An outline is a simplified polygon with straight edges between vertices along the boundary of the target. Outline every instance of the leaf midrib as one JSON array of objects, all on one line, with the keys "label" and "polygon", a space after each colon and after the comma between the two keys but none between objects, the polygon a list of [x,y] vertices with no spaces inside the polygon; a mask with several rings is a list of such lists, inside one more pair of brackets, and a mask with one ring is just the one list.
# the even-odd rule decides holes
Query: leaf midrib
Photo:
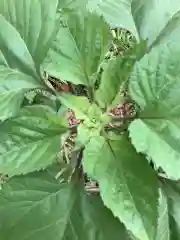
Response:
[{"label": "leaf midrib", "polygon": [[[130,197],[130,198],[134,204],[133,203],[134,208],[138,214],[139,215],[139,219],[141,219],[141,222],[144,227],[145,230],[147,228],[145,227],[143,219],[142,220],[141,215],[135,203],[133,195],[131,193],[129,186],[128,186],[126,178],[125,178],[123,170],[120,169],[122,168],[117,168],[120,170],[121,174],[121,175],[126,183],[126,188],[128,193]],[[116,157],[115,153],[114,153],[113,149],[108,141],[107,142],[108,144],[111,152],[112,154],[114,159],[117,160],[116,162],[118,162],[118,160]],[[148,240],[147,230],[146,232],[147,240]],[[121,163],[120,160],[119,163]],[[129,229],[130,231],[132,230],[130,229]],[[119,164],[118,165],[119,167]],[[117,169],[116,170],[117,172]],[[127,228],[127,225],[126,226]]]}]

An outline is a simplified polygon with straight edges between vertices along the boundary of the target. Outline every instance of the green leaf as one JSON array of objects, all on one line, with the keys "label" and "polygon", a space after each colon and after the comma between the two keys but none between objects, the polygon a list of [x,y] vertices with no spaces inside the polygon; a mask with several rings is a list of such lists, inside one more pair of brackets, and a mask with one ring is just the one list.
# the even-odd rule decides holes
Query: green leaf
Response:
[{"label": "green leaf", "polygon": [[87,113],[91,105],[88,99],[89,98],[87,98],[83,96],[77,96],[69,94],[63,93],[62,93],[58,95],[58,97],[63,105],[70,109],[71,109],[75,112],[77,119],[86,119],[87,117]]},{"label": "green leaf", "polygon": [[86,9],[86,5],[88,0],[59,0],[59,2],[58,9],[62,9],[63,11],[64,12],[69,11],[73,12],[71,11],[76,11],[80,9],[83,10],[84,10]]},{"label": "green leaf", "polygon": [[96,11],[98,14],[103,15],[107,22],[113,27],[119,27],[124,28],[130,30],[137,39],[139,39],[139,37],[134,21],[131,11],[131,4],[132,0],[102,0],[104,1],[98,0],[89,0],[88,3],[88,9],[92,11]]},{"label": "green leaf", "polygon": [[178,239],[176,240],[180,240],[180,187],[179,182],[174,182],[167,180],[164,179],[163,182],[163,188],[166,194],[168,201],[169,220],[170,227],[171,231],[171,240]]},{"label": "green leaf", "polygon": [[150,0],[152,1],[143,0],[89,0],[88,7],[90,10],[94,10],[100,14],[104,16],[108,23],[109,23],[114,27],[118,27],[123,28],[128,30],[138,39],[148,40],[148,46],[167,43],[179,43],[180,25],[180,16],[179,12],[180,8],[180,4],[179,0],[168,1],[160,0]]},{"label": "green leaf", "polygon": [[91,128],[86,125],[86,124],[83,123],[79,125],[78,128],[76,140],[77,144],[86,145],[92,137],[96,136],[100,136],[100,132],[101,128],[95,127],[91,127]]},{"label": "green leaf", "polygon": [[132,122],[129,128],[130,136],[137,151],[146,154],[155,164],[157,168],[161,167],[165,172],[169,178],[176,179],[180,179],[180,174],[179,170],[180,166],[180,126],[179,122],[180,110],[179,98],[180,80],[180,61],[179,57],[180,51],[178,48],[164,46],[154,49],[151,53],[147,55],[138,63],[136,65],[130,81],[129,91],[132,98],[141,108],[141,112],[138,119]]},{"label": "green leaf", "polygon": [[126,79],[121,78],[121,75],[123,70],[121,70],[120,71],[123,60],[121,56],[120,57],[113,59],[109,61],[107,66],[103,72],[102,74],[101,83],[99,88],[96,92],[95,94],[95,98],[101,108],[106,109],[113,101],[123,85]]},{"label": "green leaf", "polygon": [[69,14],[66,26],[61,26],[56,40],[54,42],[46,60],[45,65],[45,69],[50,75],[55,77],[59,79],[66,80],[75,84],[82,84],[88,86],[93,86],[93,75],[96,74],[100,64],[108,50],[108,26],[102,18],[93,13],[83,13],[85,12],[77,13]]},{"label": "green leaf", "polygon": [[[0,3],[0,120],[4,120],[18,113],[24,98],[24,94],[31,89],[38,88],[46,88],[45,85],[40,77],[40,64],[42,63],[46,49],[45,44],[50,40],[47,40],[46,36],[53,35],[47,32],[50,31],[50,26],[46,24],[46,19],[51,19],[51,5],[44,1],[43,5],[40,6],[40,1],[18,0],[13,1],[11,0],[2,0]],[[43,22],[42,27],[40,19],[43,15]],[[37,14],[33,15],[36,9]],[[49,16],[47,18],[47,8]],[[42,10],[42,15],[38,12]],[[45,28],[49,26],[48,30]]]},{"label": "green leaf", "polygon": [[37,80],[30,76],[26,75],[23,73],[11,68],[2,66],[0,64],[0,120],[4,120],[11,117],[12,116],[16,115],[19,111],[23,101],[24,97],[24,95],[28,90],[33,89],[38,87],[41,88],[42,86]]},{"label": "green leaf", "polygon": [[60,134],[61,134],[67,131],[67,127],[65,123],[54,114],[50,110],[48,113],[48,108],[40,107],[27,107],[22,109],[19,116],[8,120],[0,124],[0,133],[1,131],[0,140],[0,172],[4,174],[8,174],[10,176],[29,173],[36,170],[43,169],[55,161],[60,150]]},{"label": "green leaf", "polygon": [[146,43],[147,42],[143,41],[139,44],[136,44],[133,48],[133,49],[128,50],[125,54],[109,61],[104,71],[103,70],[100,86],[98,90],[96,91],[95,96],[98,103],[102,108],[106,108],[110,106],[114,101],[120,91],[124,90],[126,84],[130,74],[133,68],[134,63],[142,57],[145,53],[147,49],[146,48]]},{"label": "green leaf", "polygon": [[24,42],[19,34],[15,28],[0,14],[0,63],[2,67],[11,68],[15,70],[18,70],[23,73],[34,77],[38,79],[38,76],[36,72],[34,63],[32,58]]},{"label": "green leaf", "polygon": [[109,120],[109,119],[108,115],[106,120],[106,116],[102,114],[102,110],[95,104],[93,102],[88,110],[87,116],[88,116],[87,120],[84,121],[84,124],[88,127],[93,128],[97,128],[101,125],[107,120]]},{"label": "green leaf", "polygon": [[101,196],[106,206],[111,209],[114,215],[118,217],[133,234],[140,240],[154,240],[155,238],[157,227],[157,212],[158,190],[157,181],[155,175],[143,157],[137,154],[135,150],[127,140],[123,136],[113,140],[107,140],[102,137],[96,137],[92,138],[87,146],[86,146],[84,154],[83,164],[85,172],[99,183]]},{"label": "green leaf", "polygon": [[60,103],[57,101],[56,96],[52,95],[52,93],[41,91],[32,91],[27,94],[26,93],[26,97],[30,106],[32,103],[34,106],[38,106],[39,105],[44,106],[44,108],[47,108],[53,112],[51,113],[58,112]]},{"label": "green leaf", "polygon": [[85,120],[84,122],[87,127],[97,127],[102,123],[103,125],[103,117],[101,109],[95,104],[91,104],[88,99],[87,97],[81,96],[77,96],[70,94],[62,93],[58,95],[58,99],[60,99],[61,103],[68,108],[73,110],[78,120]]},{"label": "green leaf", "polygon": [[175,218],[174,220],[173,216],[170,216],[170,220],[171,232],[171,240],[176,239],[176,240],[180,240],[180,234],[179,223],[176,223]]},{"label": "green leaf", "polygon": [[143,0],[133,0],[131,5],[132,13],[137,30],[141,39],[148,39],[148,45],[152,47],[153,46],[166,43],[170,44],[175,43],[179,44],[178,40],[180,35],[179,36],[180,27],[179,22],[180,24],[180,16],[179,12],[180,8],[180,2],[177,0],[170,1],[170,0],[165,1],[161,0],[155,0],[149,1]]},{"label": "green leaf", "polygon": [[[51,0],[50,2],[46,0],[1,0],[0,5],[0,13],[17,31],[21,37],[21,41],[24,41],[28,49],[29,53],[34,61],[37,69],[39,73],[40,66],[44,60],[50,47],[52,42],[55,37],[57,32],[56,25],[57,21],[57,17],[56,12],[58,4],[58,0]],[[16,47],[12,47],[13,52],[16,51],[23,57],[22,50],[21,52],[17,45]],[[11,34],[11,36],[9,39],[10,43],[15,45],[14,39]],[[1,30],[2,36],[6,32]]]},{"label": "green leaf", "polygon": [[108,116],[104,114],[103,116],[102,113],[98,107],[94,104],[92,104],[87,114],[87,119],[84,120],[82,124],[81,122],[78,127],[77,132],[76,142],[77,146],[86,146],[92,137],[99,136],[101,135],[101,132],[104,126],[108,124],[111,120],[112,119]]},{"label": "green leaf", "polygon": [[128,240],[124,227],[118,220],[114,218],[109,210],[103,206],[103,204],[99,196],[93,196],[87,195],[79,185],[75,183],[65,184],[67,183],[61,184],[49,174],[44,172],[30,174],[22,177],[17,177],[10,180],[4,187],[0,194],[0,236],[2,240],[50,240],[48,239],[69,240],[86,240],[108,240],[113,237],[114,240],[119,240],[120,238],[124,240]]},{"label": "green leaf", "polygon": [[82,146],[87,144],[91,137],[95,136],[99,136],[102,128],[105,124],[109,122],[109,118],[107,115],[107,117],[103,115],[101,109],[95,104],[90,104],[89,100],[85,97],[80,96],[76,96],[64,93],[61,93],[58,97],[63,105],[70,109],[74,111],[75,115],[78,120],[83,120],[83,124],[82,122],[78,127],[77,135],[76,140],[76,147]]},{"label": "green leaf", "polygon": [[159,207],[158,224],[156,240],[169,240],[171,239],[170,236],[169,217],[168,206],[167,198],[163,190],[160,187],[159,192]]}]

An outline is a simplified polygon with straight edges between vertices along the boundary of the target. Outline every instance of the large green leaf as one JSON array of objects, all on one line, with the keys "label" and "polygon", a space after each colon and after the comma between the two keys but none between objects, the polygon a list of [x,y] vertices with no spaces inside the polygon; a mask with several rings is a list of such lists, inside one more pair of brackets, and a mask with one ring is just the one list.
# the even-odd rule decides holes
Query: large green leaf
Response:
[{"label": "large green leaf", "polygon": [[54,114],[46,108],[39,106],[33,107],[27,107],[22,109],[19,116],[8,120],[0,124],[0,133],[1,131],[0,140],[0,172],[11,176],[20,174],[24,174],[33,171],[45,168],[46,167],[56,160],[56,158],[60,150],[60,134],[66,132],[67,128],[65,123]]},{"label": "large green leaf", "polygon": [[121,27],[130,30],[134,35],[137,39],[139,39],[139,35],[138,35],[136,27],[134,21],[131,11],[131,4],[132,0],[102,0],[104,1],[98,0],[88,0],[88,6],[89,10],[94,11],[94,10],[98,12],[99,14],[104,16],[104,17],[107,21],[112,27]]},{"label": "large green leaf", "polygon": [[136,153],[135,149],[131,145],[124,137],[110,140],[106,140],[102,137],[93,137],[90,141],[85,149],[83,162],[84,170],[94,179],[98,181],[102,198],[106,206],[111,209],[114,215],[118,217],[133,234],[140,240],[154,240],[155,238],[157,227],[157,220],[158,188],[155,175],[144,158]]},{"label": "large green leaf", "polygon": [[110,106],[114,101],[119,93],[120,91],[121,93],[124,89],[130,74],[133,68],[134,63],[142,57],[146,52],[146,43],[147,42],[143,41],[140,44],[136,44],[133,48],[125,52],[123,56],[122,55],[116,58],[111,59],[108,63],[104,71],[103,70],[100,86],[98,90],[96,91],[95,96],[98,103],[102,108],[106,108]]},{"label": "large green leaf", "polygon": [[164,179],[163,182],[163,188],[166,194],[168,201],[169,220],[170,228],[171,232],[171,237],[170,239],[172,240],[177,239],[175,240],[180,240],[180,184],[177,182],[168,181]]},{"label": "large green leaf", "polygon": [[85,10],[86,8],[86,7],[88,0],[59,0],[58,10],[59,9],[63,11],[61,12],[66,12],[67,10],[67,13],[74,11],[80,10],[78,9]]},{"label": "large green leaf", "polygon": [[45,85],[40,77],[40,65],[46,55],[52,39],[56,20],[56,0],[51,1],[51,3],[44,0],[6,0],[2,0],[0,3],[0,120],[3,120],[17,114],[21,106],[25,93],[30,89],[43,87],[45,89]]},{"label": "large green leaf", "polygon": [[0,236],[1,240],[56,240],[54,239],[62,240],[109,240],[113,235],[113,240],[117,240],[121,239],[128,240],[124,227],[114,218],[110,211],[104,207],[102,202],[99,196],[88,196],[78,184],[74,183],[66,184],[67,183],[61,184],[50,175],[45,172],[35,173],[24,176],[11,179],[4,187],[0,194]]},{"label": "large green leaf", "polygon": [[108,25],[104,21],[104,20],[94,13],[85,13],[84,12],[70,14],[66,23],[65,26],[61,26],[56,40],[54,42],[52,47],[46,60],[45,67],[48,73],[53,76],[61,79],[69,81],[75,84],[83,84],[87,86],[92,86],[94,79],[93,75],[97,72],[99,65],[104,57],[108,49]]},{"label": "large green leaf", "polygon": [[158,224],[156,240],[170,240],[170,235],[169,218],[168,205],[167,198],[163,190],[160,187],[159,192],[159,206],[158,213],[159,211],[158,220]]},{"label": "large green leaf", "polygon": [[32,77],[25,74],[14,69],[0,65],[0,120],[4,120],[8,118],[17,114],[18,113],[23,101],[25,92],[26,92],[30,89],[35,89],[33,88],[41,87],[41,85],[37,80]]},{"label": "large green leaf", "polygon": [[178,48],[163,46],[152,51],[147,55],[138,63],[136,65],[130,81],[129,91],[132,98],[141,108],[141,112],[139,115],[139,119],[135,120],[130,126],[129,130],[132,141],[138,152],[144,153],[153,160],[157,168],[160,167],[166,172],[167,176],[173,179],[179,179],[180,177],[180,131],[180,106],[179,102],[180,84],[180,61],[179,57],[180,51]]},{"label": "large green leaf", "polygon": [[[161,0],[153,0],[149,1],[143,0],[133,0],[131,8],[133,17],[136,25],[137,30],[141,39],[148,39],[148,45],[154,45],[168,43],[174,43],[174,42],[178,43],[180,27],[179,22],[180,24],[180,17],[179,13],[180,9],[180,2],[177,0],[172,0],[174,1],[168,0],[165,1]],[[154,22],[156,24],[151,24]]]},{"label": "large green leaf", "polygon": [[[51,45],[52,41],[56,35],[56,27],[57,19],[56,12],[58,4],[58,0],[53,0],[49,1],[45,0],[0,0],[0,14],[5,17],[8,22],[14,26],[26,45],[30,54],[36,65],[37,70],[39,71],[39,68],[43,61]],[[19,51],[19,55],[21,54],[23,57],[23,53],[13,47],[13,51]],[[13,37],[11,36],[8,40],[12,42]],[[5,31],[1,30],[3,36]]]},{"label": "large green leaf", "polygon": [[174,42],[179,43],[180,21],[180,13],[179,15],[180,8],[180,4],[179,0],[149,0],[151,1],[143,0],[103,0],[105,1],[97,0],[89,0],[88,8],[92,10],[96,10],[99,14],[104,16],[107,21],[113,26],[116,26],[124,28],[132,32],[134,36],[138,39],[148,39],[148,46],[153,45],[165,43],[170,43]]},{"label": "large green leaf", "polygon": [[33,60],[28,50],[26,45],[17,31],[0,13],[0,63],[1,67],[2,65],[7,68],[11,68],[19,71],[38,79],[38,78]]}]

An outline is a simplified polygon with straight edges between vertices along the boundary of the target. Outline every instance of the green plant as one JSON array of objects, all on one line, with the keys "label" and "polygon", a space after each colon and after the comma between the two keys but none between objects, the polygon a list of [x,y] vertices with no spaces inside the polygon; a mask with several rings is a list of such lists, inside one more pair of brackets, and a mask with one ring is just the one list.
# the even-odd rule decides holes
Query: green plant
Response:
[{"label": "green plant", "polygon": [[[62,240],[96,240],[122,239],[155,240],[180,240],[180,223],[179,219],[180,199],[180,188],[178,180],[180,179],[180,112],[179,99],[180,79],[179,16],[180,2],[176,0],[167,1],[111,0],[100,1],[96,0],[77,1],[59,0],[0,0],[0,172],[2,188],[0,192],[0,239],[5,240]],[[100,193],[89,193],[85,187],[88,181],[87,176],[97,183]],[[72,84],[73,94],[58,91],[62,82]],[[128,42],[126,46],[126,36],[120,35],[119,29],[126,29],[134,35],[131,39],[128,31],[127,36]],[[110,53],[110,49],[117,50],[123,38],[122,51]],[[74,95],[79,88],[81,96]],[[74,116],[70,118],[66,115],[73,112]],[[125,111],[116,115],[113,111]],[[126,109],[132,107],[131,112]],[[58,87],[53,84],[54,80]]]}]

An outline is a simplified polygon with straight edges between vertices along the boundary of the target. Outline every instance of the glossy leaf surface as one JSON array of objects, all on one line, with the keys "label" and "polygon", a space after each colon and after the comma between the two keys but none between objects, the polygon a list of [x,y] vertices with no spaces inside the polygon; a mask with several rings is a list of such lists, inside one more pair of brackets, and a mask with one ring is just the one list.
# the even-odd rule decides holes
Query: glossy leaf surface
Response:
[{"label": "glossy leaf surface", "polygon": [[152,51],[147,55],[135,66],[134,71],[131,77],[129,91],[132,98],[140,107],[142,111],[138,114],[140,119],[135,120],[130,126],[129,130],[132,141],[138,152],[145,153],[155,164],[157,168],[161,167],[166,173],[169,178],[176,179],[180,179],[180,174],[179,170],[180,166],[180,127],[179,123],[180,109],[179,99],[180,79],[179,75],[180,71],[179,48],[163,46]]},{"label": "glossy leaf surface", "polygon": [[23,174],[37,170],[43,169],[55,161],[60,150],[60,134],[65,133],[67,129],[66,123],[50,111],[40,106],[38,107],[27,107],[22,109],[19,116],[8,120],[0,124],[0,133],[1,131],[0,140],[0,172],[6,174],[10,176],[16,175]]},{"label": "glossy leaf surface", "polygon": [[177,43],[177,45],[179,41],[180,19],[180,13],[179,15],[180,8],[180,4],[179,0],[153,0],[149,1],[145,0],[103,0],[105,1],[97,0],[88,0],[88,6],[90,10],[94,10],[105,17],[105,18],[112,27],[119,27],[124,28],[128,30],[138,39],[148,40],[148,46],[153,47],[151,46],[167,43]]},{"label": "glossy leaf surface", "polygon": [[52,175],[45,172],[39,172],[20,177],[13,178],[6,184],[0,194],[0,236],[2,240],[48,240],[50,239],[67,240],[71,239],[76,240],[95,240],[109,240],[113,235],[113,239],[118,240],[121,238],[124,240],[128,240],[124,227],[118,220],[114,218],[109,210],[103,206],[101,199],[97,196],[90,196],[85,193],[80,185],[75,183],[65,184],[67,183],[61,184]]},{"label": "glossy leaf surface", "polygon": [[[117,95],[122,94],[122,91],[126,88],[131,72],[136,61],[139,61],[144,54],[146,53],[147,49],[146,43],[147,42],[143,41],[141,43],[137,44],[134,45],[133,48],[128,50],[124,53],[116,58],[111,59],[107,64],[107,65],[102,74],[101,81],[99,88],[95,93],[95,97],[99,105],[103,108],[110,108],[116,100],[117,96]],[[121,103],[119,101],[117,105]]]},{"label": "glossy leaf surface", "polygon": [[42,75],[40,67],[45,57],[53,39],[56,35],[56,25],[57,21],[56,17],[57,0],[49,2],[45,0],[2,0],[0,3],[0,120],[4,120],[15,115],[19,112],[25,93],[34,88],[46,88],[41,75]]},{"label": "glossy leaf surface", "polygon": [[46,60],[45,67],[48,73],[53,76],[63,80],[66,80],[75,84],[82,84],[88,86],[93,86],[94,82],[94,75],[97,71],[99,66],[105,55],[108,50],[108,25],[104,21],[104,20],[94,13],[85,12],[84,11],[70,14],[66,23],[60,27],[59,32],[57,38],[54,42],[52,47]]},{"label": "glossy leaf surface", "polygon": [[144,158],[136,153],[134,149],[126,139],[122,138],[111,140],[107,140],[102,137],[93,137],[90,141],[85,150],[83,162],[84,170],[94,179],[99,182],[101,196],[106,206],[111,209],[114,215],[120,219],[125,225],[138,239],[147,240],[155,238],[157,225],[157,211],[158,189],[155,175]]},{"label": "glossy leaf surface", "polygon": [[[40,66],[44,60],[54,38],[56,37],[57,29],[56,22],[57,24],[57,17],[56,13],[58,4],[58,0],[51,0],[50,2],[46,0],[1,0],[0,5],[0,13],[16,30],[26,45],[30,55],[34,61],[38,72]],[[17,50],[13,47],[13,51]],[[10,39],[12,40],[12,36]]]}]

